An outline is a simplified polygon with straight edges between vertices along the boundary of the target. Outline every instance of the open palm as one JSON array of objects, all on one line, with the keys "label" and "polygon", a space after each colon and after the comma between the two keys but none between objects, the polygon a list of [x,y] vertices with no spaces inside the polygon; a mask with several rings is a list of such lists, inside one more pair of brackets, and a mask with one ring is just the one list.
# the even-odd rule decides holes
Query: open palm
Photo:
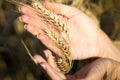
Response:
[{"label": "open palm", "polygon": [[[61,4],[45,2],[47,3],[44,4],[46,8],[59,15],[63,17],[61,18],[64,18],[68,24],[69,33],[72,55],[72,59],[82,59],[99,56],[100,50],[99,49],[100,45],[99,43],[100,35],[104,35],[104,34],[92,19],[88,16],[84,14],[84,13],[73,7],[66,6]],[[23,6],[19,8],[21,9],[20,10],[23,14],[23,16],[19,18],[25,23],[26,23],[26,30],[35,35],[40,33],[40,35],[37,35],[37,38],[41,40],[46,46],[54,52],[60,55],[62,53],[61,51],[56,45],[52,44],[52,43],[48,37],[44,35],[44,30],[47,29],[47,25],[49,24],[43,23],[42,18],[38,15],[31,9],[28,7]]]}]

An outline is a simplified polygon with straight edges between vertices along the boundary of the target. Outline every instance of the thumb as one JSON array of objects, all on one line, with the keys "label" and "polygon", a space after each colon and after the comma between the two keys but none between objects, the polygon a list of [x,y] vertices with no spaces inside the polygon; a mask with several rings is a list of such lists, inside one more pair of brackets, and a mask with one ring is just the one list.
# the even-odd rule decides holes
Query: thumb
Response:
[{"label": "thumb", "polygon": [[63,15],[64,16],[68,18],[70,18],[75,15],[79,13],[79,10],[76,8],[65,5],[59,3],[49,2],[45,1],[44,4],[45,7],[49,10],[57,14]]}]

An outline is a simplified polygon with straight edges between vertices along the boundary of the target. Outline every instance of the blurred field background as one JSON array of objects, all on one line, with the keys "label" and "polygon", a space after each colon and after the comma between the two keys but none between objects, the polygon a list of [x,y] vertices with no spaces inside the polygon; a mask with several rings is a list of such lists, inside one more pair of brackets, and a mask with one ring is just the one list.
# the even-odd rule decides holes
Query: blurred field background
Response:
[{"label": "blurred field background", "polygon": [[[25,49],[21,43],[20,40],[23,39],[27,45],[32,55],[37,54],[39,54],[43,56],[44,58],[43,50],[47,49],[46,48],[42,43],[32,36],[32,35],[25,31],[23,27],[24,25],[23,23],[19,22],[18,17],[19,16],[20,16],[19,12],[17,12],[17,10],[16,6],[9,3],[4,0],[0,0],[0,80],[49,80],[48,76],[46,74],[42,68],[37,65],[35,65],[28,55]],[[73,6],[79,9],[85,13],[86,14],[93,18],[93,19],[100,27],[111,39],[119,48],[120,46],[120,4],[120,0],[48,0],[51,1],[61,3],[71,6]],[[91,60],[76,61],[71,72],[74,72],[79,69],[84,65],[90,62],[92,60],[90,59]]]}]

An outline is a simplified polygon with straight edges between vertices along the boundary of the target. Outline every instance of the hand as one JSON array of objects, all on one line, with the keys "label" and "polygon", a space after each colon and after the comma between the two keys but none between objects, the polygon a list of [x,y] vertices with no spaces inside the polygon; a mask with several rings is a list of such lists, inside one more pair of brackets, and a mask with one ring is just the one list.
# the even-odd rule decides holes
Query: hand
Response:
[{"label": "hand", "polygon": [[46,56],[47,56],[47,61],[42,58],[41,56],[37,55],[34,56],[34,58],[38,64],[42,66],[45,70],[49,76],[52,80],[104,80],[102,79],[107,80],[118,80],[120,79],[119,75],[120,77],[120,63],[116,61],[109,59],[103,59],[105,58],[98,59],[95,61],[87,65],[80,70],[75,73],[72,75],[66,75],[62,74],[56,66],[54,59],[54,58],[49,50],[45,50],[47,51],[44,51]]},{"label": "hand", "polygon": [[73,75],[68,75],[67,78],[69,80],[119,80],[120,79],[119,75],[120,77],[120,66],[119,68],[120,64],[120,63],[111,59],[99,58],[101,59],[98,59],[95,61],[87,65],[80,70],[78,71]]},{"label": "hand", "polygon": [[[94,57],[105,57],[117,60],[119,59],[118,54],[115,57],[113,53],[119,53],[119,52],[113,44],[100,28],[99,28],[93,20],[82,12],[73,7],[66,6],[61,4],[46,2],[45,1],[44,5],[46,8],[59,15],[66,20],[69,26],[68,25],[69,30],[70,40],[71,45],[72,59],[84,59]],[[26,27],[25,27],[27,31],[28,31],[34,35],[36,35],[40,33],[41,34],[36,37],[43,42],[48,48],[59,55],[62,53],[60,49],[50,41],[50,39],[45,35],[44,34],[44,30],[48,28],[46,23],[43,23],[42,18],[38,15],[30,8],[26,6],[21,6],[19,10],[24,14],[20,17],[20,19],[21,21],[25,23],[26,23]]]},{"label": "hand", "polygon": [[66,79],[65,75],[61,73],[59,69],[58,70],[57,66],[55,62],[55,59],[51,52],[49,50],[45,50],[44,52],[46,56],[47,60],[43,59],[40,55],[36,55],[34,56],[34,60],[35,60],[37,64],[41,65],[43,68],[47,73],[49,77],[53,80],[66,80]]},{"label": "hand", "polygon": [[[101,30],[95,23],[92,19],[80,11],[75,8],[66,6],[61,4],[45,2],[44,6],[48,9],[59,15],[66,20],[69,26],[69,31],[71,46],[72,55],[72,59],[83,59],[93,57],[106,57],[119,61],[119,51],[113,44],[109,39]],[[112,79],[111,75],[115,78],[118,76],[116,75],[115,75],[111,72],[114,71],[114,73],[120,68],[116,67],[119,65],[118,62],[117,62],[110,60],[103,60],[99,59],[101,60],[96,61],[91,64],[86,66],[86,67],[81,70],[77,72],[73,75],[69,75],[67,76],[68,80],[73,79],[71,80],[82,79],[86,79],[97,80],[103,78],[106,74],[107,73],[112,74],[106,78]],[[41,34],[36,37],[39,39],[50,49],[54,52],[58,54],[61,54],[61,50],[55,45],[50,41],[48,37],[44,35],[44,30],[48,28],[47,27],[48,24],[43,23],[42,18],[38,15],[30,8],[26,6],[21,6],[19,10],[23,13],[23,16],[20,17],[20,20],[25,23],[26,23],[26,30],[35,35],[39,33]],[[56,65],[53,60],[49,57],[46,62],[42,57],[38,56],[35,56],[36,61],[44,68],[50,77],[54,80],[62,80],[66,79],[65,75],[64,75],[57,69]],[[111,65],[109,66],[116,65],[113,67],[109,68],[108,65]],[[53,61],[53,63],[51,62],[49,61]],[[50,54],[49,52],[46,53]],[[113,55],[118,54],[115,56]],[[80,75],[82,76],[78,76],[78,75]],[[83,75],[81,75],[82,73]],[[84,74],[83,73],[84,71]],[[95,75],[97,76],[94,76]]]}]

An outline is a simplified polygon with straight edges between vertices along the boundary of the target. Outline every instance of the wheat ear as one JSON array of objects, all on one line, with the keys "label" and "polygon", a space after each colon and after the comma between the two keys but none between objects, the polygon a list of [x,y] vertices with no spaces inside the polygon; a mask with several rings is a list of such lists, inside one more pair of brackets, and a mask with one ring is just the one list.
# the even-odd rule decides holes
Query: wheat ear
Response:
[{"label": "wheat ear", "polygon": [[[58,67],[61,71],[61,72],[65,74],[69,72],[71,70],[73,62],[71,58],[71,56],[70,43],[67,43],[56,34],[56,32],[49,29],[45,31],[47,36],[55,43],[56,43],[63,52],[64,57],[60,57],[56,55],[56,59],[57,59],[56,63]],[[62,20],[55,14],[45,8],[44,7],[38,0],[32,0],[31,2],[31,6],[27,4],[16,0],[12,0],[11,2],[13,3],[17,3],[19,5],[26,5],[33,8],[33,10],[37,12],[38,14],[43,15],[46,21],[47,22],[51,23],[55,26],[62,32],[66,34],[69,39],[69,37],[68,28],[66,27],[68,27],[66,22],[63,20]]]},{"label": "wheat ear", "polygon": [[[55,59],[57,59],[57,64],[59,68],[62,72],[66,74],[67,73],[71,70],[73,61],[72,62],[71,56],[70,45],[69,44],[64,42],[55,32],[56,31],[53,31],[49,29],[50,30],[46,30],[47,36],[57,44],[57,46],[59,46],[62,50],[64,54],[64,57],[59,57],[59,56]],[[49,20],[46,22],[51,22],[52,23],[58,28],[62,31],[60,32],[64,32],[67,36],[69,38],[68,28],[67,23],[63,20],[62,20],[55,14],[45,8],[44,7],[38,0],[33,0],[32,4],[33,8],[35,8],[39,14],[45,15],[43,16],[47,19],[45,20]]]}]

